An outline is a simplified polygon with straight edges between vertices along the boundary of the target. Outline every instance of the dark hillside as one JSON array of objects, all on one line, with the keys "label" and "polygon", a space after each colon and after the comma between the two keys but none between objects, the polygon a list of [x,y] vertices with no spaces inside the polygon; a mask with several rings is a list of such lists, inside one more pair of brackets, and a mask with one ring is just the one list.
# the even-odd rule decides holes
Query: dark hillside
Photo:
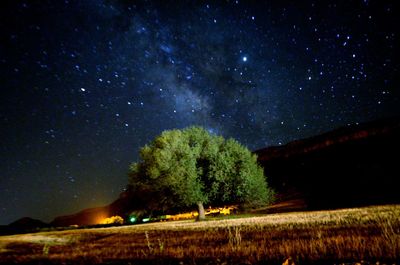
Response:
[{"label": "dark hillside", "polygon": [[102,207],[100,207],[85,209],[75,214],[63,216],[56,217],[50,224],[53,226],[88,225],[94,225],[99,223],[105,218],[112,216],[118,215],[124,217],[131,209],[135,209],[139,207],[133,198],[133,196],[127,192],[124,192],[120,194],[119,198],[110,204]]},{"label": "dark hillside", "polygon": [[0,226],[0,235],[16,234],[23,233],[27,233],[36,232],[41,229],[44,228],[49,227],[49,224],[47,224],[39,220],[30,218],[31,217],[23,217],[13,222],[6,226]]},{"label": "dark hillside", "polygon": [[398,155],[400,148],[400,118],[380,121],[343,128],[314,137],[293,142],[281,147],[275,147],[267,148],[256,151],[260,164],[264,167],[269,182],[281,195],[295,192],[306,200],[308,207],[312,209],[319,208],[330,208],[358,206],[362,205],[400,202],[400,197],[398,191],[398,184],[400,159]]}]

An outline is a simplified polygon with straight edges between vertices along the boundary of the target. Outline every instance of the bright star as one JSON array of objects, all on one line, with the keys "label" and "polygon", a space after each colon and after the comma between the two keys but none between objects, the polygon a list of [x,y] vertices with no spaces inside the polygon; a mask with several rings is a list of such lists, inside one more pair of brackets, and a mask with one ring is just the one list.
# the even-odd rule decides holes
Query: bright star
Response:
[{"label": "bright star", "polygon": [[246,62],[248,58],[245,56],[243,58],[242,56],[242,61],[245,62]]}]

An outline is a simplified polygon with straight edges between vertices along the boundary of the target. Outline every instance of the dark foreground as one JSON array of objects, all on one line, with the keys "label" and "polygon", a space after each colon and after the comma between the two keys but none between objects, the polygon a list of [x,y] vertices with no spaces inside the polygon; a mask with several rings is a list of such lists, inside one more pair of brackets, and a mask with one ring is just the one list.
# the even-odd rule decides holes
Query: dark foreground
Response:
[{"label": "dark foreground", "polygon": [[295,264],[378,264],[400,264],[400,205],[390,205],[329,211],[303,212],[267,215],[263,216],[209,221],[204,222],[184,221],[157,223],[130,226],[50,232],[0,237],[0,264],[180,264],[282,264],[290,257]]}]

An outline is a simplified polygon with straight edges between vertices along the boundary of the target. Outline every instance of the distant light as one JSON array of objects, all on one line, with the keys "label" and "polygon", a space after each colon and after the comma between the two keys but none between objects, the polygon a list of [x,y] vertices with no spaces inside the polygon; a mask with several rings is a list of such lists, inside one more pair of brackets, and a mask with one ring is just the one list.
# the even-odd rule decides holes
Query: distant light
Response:
[{"label": "distant light", "polygon": [[85,92],[86,89],[82,87],[80,90],[83,92]]},{"label": "distant light", "polygon": [[245,62],[247,62],[247,58],[248,59],[245,55],[243,58],[242,56],[242,61]]},{"label": "distant light", "polygon": [[143,218],[142,221],[145,222],[149,222],[150,220],[150,218]]},{"label": "distant light", "polygon": [[206,130],[211,134],[215,134],[215,130],[213,128],[210,128]]},{"label": "distant light", "polygon": [[136,219],[133,215],[130,219],[130,222],[134,223],[136,220]]}]

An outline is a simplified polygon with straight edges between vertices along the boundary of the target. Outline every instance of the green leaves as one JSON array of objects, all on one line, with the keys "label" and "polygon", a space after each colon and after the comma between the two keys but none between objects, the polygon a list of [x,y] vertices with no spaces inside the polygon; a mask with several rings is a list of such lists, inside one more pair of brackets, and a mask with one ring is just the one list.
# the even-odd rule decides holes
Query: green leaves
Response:
[{"label": "green leaves", "polygon": [[186,129],[165,131],[152,142],[141,149],[140,154],[141,162],[130,165],[130,185],[138,187],[146,188],[155,196],[168,196],[158,199],[164,204],[163,209],[166,205],[183,206],[195,206],[198,202],[215,204],[236,203],[243,203],[251,205],[267,204],[272,194],[268,188],[263,174],[263,170],[257,163],[257,158],[246,148],[233,139],[225,140],[221,137],[210,134],[201,127],[190,127]]}]

